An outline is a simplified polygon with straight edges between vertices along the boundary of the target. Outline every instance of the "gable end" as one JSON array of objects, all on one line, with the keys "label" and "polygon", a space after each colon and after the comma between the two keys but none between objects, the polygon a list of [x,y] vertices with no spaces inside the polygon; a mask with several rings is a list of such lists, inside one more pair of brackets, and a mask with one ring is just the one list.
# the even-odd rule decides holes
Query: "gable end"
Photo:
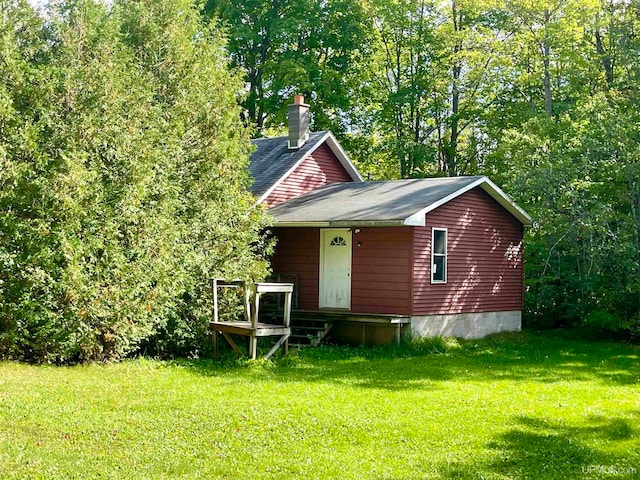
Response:
[{"label": "gable end", "polygon": [[[363,182],[364,180],[358,170],[349,158],[331,132],[326,132],[309,150],[304,156],[300,157],[296,163],[283,175],[278,179],[272,183],[270,187],[260,196],[257,203],[265,202],[272,207],[278,203],[272,203],[267,200],[274,192],[279,189],[284,182],[288,180],[309,157],[313,157],[315,152],[319,149],[327,146],[332,153],[334,161],[340,165],[346,174],[346,180],[339,180],[337,181],[356,182]],[[324,182],[315,187],[321,186],[331,182]],[[311,190],[305,190],[301,193],[305,193]],[[295,198],[290,196],[288,199]],[[316,133],[311,134],[316,136]]]},{"label": "gable end", "polygon": [[481,188],[503,208],[524,226],[528,227],[532,226],[532,218],[505,193],[487,177],[481,177],[475,181],[443,198],[438,201],[431,204],[408,217],[404,221],[404,225],[417,226],[425,226],[425,215],[448,203],[453,200],[477,187]]},{"label": "gable end", "polygon": [[355,181],[326,142],[318,146],[315,150],[292,169],[275,187],[263,200],[269,206],[277,205],[315,189],[331,183],[342,182],[350,182]]}]

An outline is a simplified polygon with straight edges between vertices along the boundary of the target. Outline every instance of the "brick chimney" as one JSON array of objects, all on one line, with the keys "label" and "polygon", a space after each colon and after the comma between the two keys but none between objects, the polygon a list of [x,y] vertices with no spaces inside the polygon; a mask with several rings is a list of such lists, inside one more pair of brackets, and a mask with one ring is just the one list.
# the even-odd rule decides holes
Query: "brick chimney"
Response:
[{"label": "brick chimney", "polygon": [[288,106],[288,129],[289,133],[288,138],[288,148],[292,150],[301,148],[308,139],[309,137],[309,105],[304,103],[304,97],[301,95],[295,95],[293,103]]}]

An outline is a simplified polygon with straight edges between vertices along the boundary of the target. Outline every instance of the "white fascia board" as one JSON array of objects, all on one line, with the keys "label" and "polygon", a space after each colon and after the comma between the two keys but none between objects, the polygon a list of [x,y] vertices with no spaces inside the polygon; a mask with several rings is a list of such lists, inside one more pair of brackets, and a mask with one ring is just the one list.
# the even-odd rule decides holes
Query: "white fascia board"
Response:
[{"label": "white fascia board", "polygon": [[408,217],[403,221],[403,225],[410,226],[425,226],[426,224],[425,214],[420,215],[420,212],[418,212]]},{"label": "white fascia board", "polygon": [[335,220],[333,221],[320,221],[314,222],[310,221],[290,222],[285,221],[281,222],[276,221],[274,225],[276,227],[323,227],[335,228],[368,227],[385,227],[402,226],[404,225],[402,220]]},{"label": "white fascia board", "polygon": [[356,167],[341,146],[338,141],[332,133],[328,131],[328,135],[324,138],[327,138],[327,143],[342,165],[345,169],[350,175],[354,181],[364,182],[364,179]]},{"label": "white fascia board", "polygon": [[404,221],[405,225],[418,226],[426,226],[426,220],[425,215],[431,211],[432,211],[447,203],[455,198],[480,185],[483,183],[486,177],[483,177],[458,190],[436,202],[422,209],[408,217]]},{"label": "white fascia board", "polygon": [[482,177],[477,180],[434,203],[424,208],[408,217],[404,220],[404,225],[417,226],[426,226],[426,220],[425,215],[465,193],[479,186],[485,191],[525,226],[532,226],[532,220],[530,216],[510,199],[499,187],[486,177]]},{"label": "white fascia board", "polygon": [[481,187],[508,211],[521,222],[524,226],[529,227],[533,224],[532,219],[525,211],[514,202],[510,197],[488,178],[484,177],[485,181]]},{"label": "white fascia board", "polygon": [[342,165],[352,178],[355,181],[363,182],[364,180],[359,172],[346,153],[331,132],[327,132],[324,136],[319,139],[311,149],[283,175],[258,199],[257,204],[263,203],[273,191],[305,160],[314,153],[316,149],[326,141],[328,145]]},{"label": "white fascia board", "polygon": [[332,223],[328,222],[279,222],[275,221],[274,227],[330,227]]}]

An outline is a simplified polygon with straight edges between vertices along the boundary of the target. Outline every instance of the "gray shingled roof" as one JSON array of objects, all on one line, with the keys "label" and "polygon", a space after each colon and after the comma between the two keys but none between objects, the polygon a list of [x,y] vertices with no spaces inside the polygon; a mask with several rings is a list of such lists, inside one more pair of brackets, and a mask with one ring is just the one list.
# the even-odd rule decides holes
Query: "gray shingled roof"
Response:
[{"label": "gray shingled roof", "polygon": [[320,143],[329,132],[323,131],[310,133],[310,137],[300,149],[296,150],[288,150],[288,137],[284,136],[272,138],[256,139],[251,141],[258,148],[251,154],[249,168],[250,173],[254,180],[250,190],[256,197],[261,197],[299,161],[303,158]]},{"label": "gray shingled roof", "polygon": [[480,176],[420,179],[355,183],[336,183],[327,185],[302,195],[270,209],[268,213],[277,219],[277,224],[319,224],[327,226],[389,225],[417,225],[424,224],[424,214],[476,186],[484,189],[525,225],[529,225],[532,221],[527,214],[510,200],[508,196],[487,178]]}]

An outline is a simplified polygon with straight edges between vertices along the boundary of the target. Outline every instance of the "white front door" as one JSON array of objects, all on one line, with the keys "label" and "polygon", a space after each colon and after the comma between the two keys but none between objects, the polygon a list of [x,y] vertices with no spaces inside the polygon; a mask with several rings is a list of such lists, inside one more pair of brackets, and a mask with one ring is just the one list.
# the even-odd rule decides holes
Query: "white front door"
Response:
[{"label": "white front door", "polygon": [[319,308],[339,308],[350,309],[351,303],[351,267],[352,245],[352,235],[350,229],[322,229],[321,234]]}]

